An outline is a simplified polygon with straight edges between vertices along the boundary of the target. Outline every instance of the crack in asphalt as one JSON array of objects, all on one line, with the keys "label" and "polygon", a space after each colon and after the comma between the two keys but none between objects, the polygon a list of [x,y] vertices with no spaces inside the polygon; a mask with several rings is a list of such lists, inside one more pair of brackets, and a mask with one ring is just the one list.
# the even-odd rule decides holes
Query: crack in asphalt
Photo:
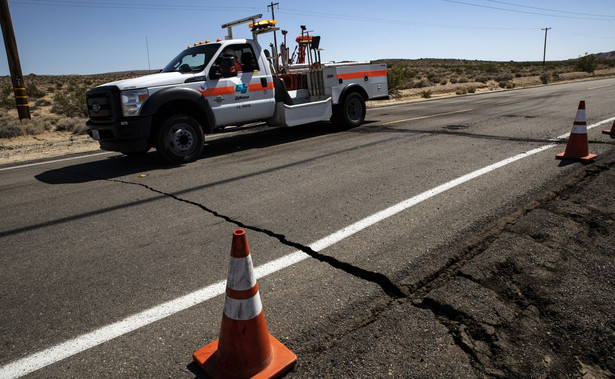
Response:
[{"label": "crack in asphalt", "polygon": [[360,279],[371,282],[379,286],[386,295],[394,299],[406,298],[407,294],[400,287],[395,284],[384,274],[373,271],[367,270],[316,251],[310,247],[300,243],[289,240],[285,235],[277,233],[271,230],[250,225],[222,214],[199,203],[190,200],[184,199],[176,195],[162,191],[145,184],[117,179],[100,178],[87,174],[83,174],[94,179],[138,186],[142,187],[150,191],[199,208],[204,211],[214,216],[236,225],[241,228],[261,233],[274,238],[284,245],[297,249],[307,254],[312,258]]},{"label": "crack in asphalt", "polygon": [[[454,258],[434,273],[422,280],[410,289],[412,306],[432,312],[440,324],[446,327],[455,344],[470,358],[470,362],[474,369],[480,373],[499,378],[509,377],[510,373],[494,359],[494,353],[500,349],[497,338],[492,335],[485,333],[481,324],[468,315],[456,310],[448,304],[429,299],[427,295],[432,291],[443,286],[450,280],[456,277],[466,278],[482,286],[484,285],[473,278],[465,275],[460,270],[462,266],[484,252],[508,224],[514,223],[528,213],[538,208],[543,208],[566,192],[581,184],[591,182],[598,174],[615,166],[614,162],[592,164],[576,174],[571,176],[557,188],[548,192],[519,210],[499,220],[487,230],[471,239],[458,257]],[[589,230],[598,229],[605,226],[595,225],[595,221],[569,214],[562,214],[588,226]],[[486,344],[487,351],[482,351],[472,344],[472,339]],[[508,301],[517,306],[513,300]]]}]

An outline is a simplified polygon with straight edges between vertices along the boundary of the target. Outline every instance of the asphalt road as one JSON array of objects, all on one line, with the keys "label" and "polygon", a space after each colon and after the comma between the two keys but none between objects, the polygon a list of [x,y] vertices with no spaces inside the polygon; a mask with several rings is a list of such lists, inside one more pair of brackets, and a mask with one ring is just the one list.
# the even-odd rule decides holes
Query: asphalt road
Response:
[{"label": "asphalt road", "polygon": [[[566,140],[552,140],[570,132],[580,100],[586,100],[591,152],[600,155],[614,149],[615,143],[599,131],[612,125],[615,114],[615,79],[609,79],[370,108],[364,126],[342,131],[326,123],[283,129],[252,128],[209,137],[203,157],[195,163],[178,167],[166,165],[153,151],[142,159],[131,159],[114,154],[0,169],[0,341],[0,376],[67,377],[101,376],[122,377],[193,377],[200,373],[192,362],[191,353],[218,337],[231,237],[234,228],[245,227],[259,278],[258,283],[270,332],[293,351],[314,353],[334,339],[346,335],[377,310],[423,284],[450,262],[455,247],[551,188],[582,165],[555,160],[555,154],[564,151]],[[291,375],[301,376],[301,365]]]}]

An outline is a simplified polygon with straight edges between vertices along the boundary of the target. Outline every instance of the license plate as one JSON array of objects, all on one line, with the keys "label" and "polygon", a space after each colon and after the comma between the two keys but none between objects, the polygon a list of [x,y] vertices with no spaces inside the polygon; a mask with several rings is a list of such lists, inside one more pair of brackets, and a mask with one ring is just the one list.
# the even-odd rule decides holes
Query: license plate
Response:
[{"label": "license plate", "polygon": [[98,140],[100,140],[100,134],[98,130],[92,129],[92,135],[93,139]]}]

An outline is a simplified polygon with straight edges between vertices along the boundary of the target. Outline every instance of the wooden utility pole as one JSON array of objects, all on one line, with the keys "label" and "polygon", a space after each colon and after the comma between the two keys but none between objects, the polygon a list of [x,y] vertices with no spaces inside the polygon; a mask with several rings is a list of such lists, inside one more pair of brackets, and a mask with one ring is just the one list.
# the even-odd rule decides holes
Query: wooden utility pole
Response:
[{"label": "wooden utility pole", "polygon": [[0,21],[11,77],[11,79],[14,91],[17,109],[20,120],[31,118],[27,96],[19,59],[17,47],[8,5],[8,0],[0,0]]},{"label": "wooden utility pole", "polygon": [[543,58],[543,66],[545,65],[546,55],[546,51],[547,33],[549,29],[550,31],[551,27],[547,27],[547,28],[540,29],[545,31],[544,45]]}]

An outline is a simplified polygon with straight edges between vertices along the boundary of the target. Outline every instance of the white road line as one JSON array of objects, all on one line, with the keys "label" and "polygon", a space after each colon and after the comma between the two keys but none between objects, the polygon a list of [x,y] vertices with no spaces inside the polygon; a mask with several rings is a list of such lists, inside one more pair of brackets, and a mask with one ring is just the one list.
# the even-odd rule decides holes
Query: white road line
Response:
[{"label": "white road line", "polygon": [[0,172],[5,171],[17,169],[30,167],[49,164],[67,161],[86,158],[91,157],[103,155],[114,154],[118,154],[115,152],[101,152],[99,153],[91,154],[78,156],[76,157],[65,158],[53,160],[34,163],[15,166],[0,168]]},{"label": "white road line", "polygon": [[[223,280],[181,297],[167,302],[75,338],[10,363],[0,368],[0,378],[16,378],[33,372],[84,351],[160,320],[225,293],[226,281]],[[553,143],[514,156],[465,175],[415,196],[365,218],[311,244],[312,249],[320,251],[373,225],[424,201],[455,187],[512,163],[554,147]],[[262,265],[255,268],[255,276],[259,278],[269,275],[307,259],[310,256],[300,250]],[[587,126],[588,130],[610,122],[615,121],[615,117]],[[554,142],[568,137],[569,133],[552,139]]]},{"label": "white road line", "polygon": [[606,85],[594,87],[587,88],[587,90],[592,90],[604,88],[610,87],[613,85],[611,84],[607,85]]},{"label": "white road line", "polygon": [[411,118],[399,120],[397,120],[381,123],[381,125],[387,125],[405,122],[419,120],[429,118],[455,114],[467,112],[474,110],[471,107],[470,109],[466,109],[449,112],[444,113],[434,114],[423,116],[419,116]]}]

